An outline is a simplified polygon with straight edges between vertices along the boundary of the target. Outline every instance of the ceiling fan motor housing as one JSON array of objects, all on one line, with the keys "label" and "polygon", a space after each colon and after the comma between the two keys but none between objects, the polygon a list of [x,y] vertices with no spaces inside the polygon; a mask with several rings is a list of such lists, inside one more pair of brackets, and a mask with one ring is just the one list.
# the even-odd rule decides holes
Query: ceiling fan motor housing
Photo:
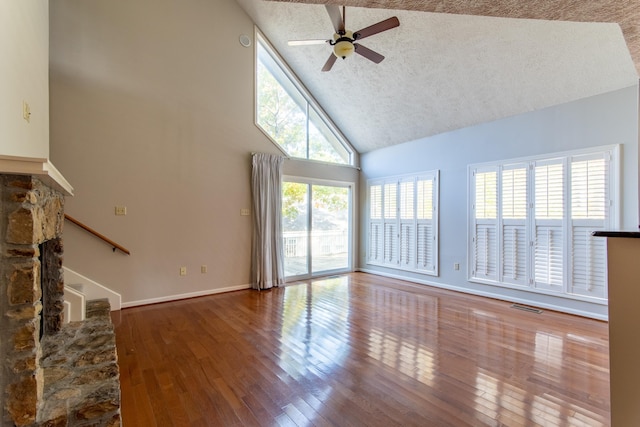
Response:
[{"label": "ceiling fan motor housing", "polygon": [[344,34],[334,34],[334,40],[332,44],[333,46],[334,55],[340,58],[344,59],[349,56],[353,54],[355,50],[353,34],[351,31],[345,31]]}]

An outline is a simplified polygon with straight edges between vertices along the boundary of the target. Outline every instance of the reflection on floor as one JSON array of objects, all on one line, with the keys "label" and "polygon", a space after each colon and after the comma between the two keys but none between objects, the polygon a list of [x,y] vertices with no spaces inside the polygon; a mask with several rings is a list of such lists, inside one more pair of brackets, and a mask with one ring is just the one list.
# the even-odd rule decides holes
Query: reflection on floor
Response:
[{"label": "reflection on floor", "polygon": [[538,314],[511,309],[508,303],[441,290],[361,273],[297,283],[269,291],[242,291],[177,302],[123,310],[115,321],[121,369],[123,423],[130,425],[160,426],[181,425],[252,425],[457,426],[477,425],[538,426],[600,426],[609,424],[608,341],[607,323],[548,311]]}]

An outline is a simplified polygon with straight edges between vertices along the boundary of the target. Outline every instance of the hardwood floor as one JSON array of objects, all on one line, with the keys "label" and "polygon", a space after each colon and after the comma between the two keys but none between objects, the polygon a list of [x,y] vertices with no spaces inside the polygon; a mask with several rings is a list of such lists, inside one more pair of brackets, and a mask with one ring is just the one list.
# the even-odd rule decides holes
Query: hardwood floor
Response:
[{"label": "hardwood floor", "polygon": [[114,314],[121,378],[123,426],[131,426],[425,426],[609,426],[608,328],[607,323],[548,311],[538,314],[512,309],[509,303],[446,291],[363,273],[302,282],[267,291],[241,291],[123,310]]}]

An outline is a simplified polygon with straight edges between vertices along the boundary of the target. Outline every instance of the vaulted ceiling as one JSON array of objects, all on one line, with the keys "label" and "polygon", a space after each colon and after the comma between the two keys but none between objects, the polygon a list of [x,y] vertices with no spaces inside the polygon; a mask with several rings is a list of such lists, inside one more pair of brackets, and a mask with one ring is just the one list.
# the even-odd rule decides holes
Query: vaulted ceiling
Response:
[{"label": "vaulted ceiling", "polygon": [[357,30],[392,16],[399,17],[400,27],[367,38],[361,44],[384,55],[384,61],[377,65],[358,55],[337,61],[330,73],[320,71],[332,51],[329,45],[288,46],[287,41],[294,39],[326,39],[332,36],[333,28],[322,1],[302,0],[283,2],[256,0],[237,0],[357,150],[364,152],[608,92],[637,84],[640,65],[640,0],[625,2],[610,0],[595,2],[576,1],[475,0],[346,0],[346,29]]}]

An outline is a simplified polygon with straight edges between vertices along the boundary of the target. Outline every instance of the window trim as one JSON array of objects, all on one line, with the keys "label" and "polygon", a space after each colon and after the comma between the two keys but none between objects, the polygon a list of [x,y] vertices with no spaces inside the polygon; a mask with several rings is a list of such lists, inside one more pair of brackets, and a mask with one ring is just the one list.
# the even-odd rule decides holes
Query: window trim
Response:
[{"label": "window trim", "polygon": [[[254,63],[254,125],[288,158],[304,161],[347,167],[358,168],[357,159],[357,152],[348,140],[291,69],[286,62],[256,25],[254,28]],[[263,47],[282,71],[292,85],[305,100],[307,104],[305,109],[307,119],[305,125],[307,129],[307,144],[306,148],[307,158],[297,157],[292,156],[272,138],[258,122],[259,113],[257,100],[258,96],[258,75],[257,71],[258,63],[258,53],[259,45]],[[324,124],[333,134],[347,152],[349,159],[348,163],[336,163],[313,159],[308,159],[309,151],[308,129],[309,125],[309,110],[314,110],[317,115]]]},{"label": "window trim", "polygon": [[[608,212],[602,221],[606,229],[615,229],[619,227],[621,211],[620,190],[620,166],[621,162],[620,145],[616,144],[562,152],[473,164],[468,165],[467,187],[468,207],[467,220],[468,224],[467,239],[467,278],[470,282],[479,283],[576,300],[607,304],[607,285],[605,277],[603,297],[575,293],[572,273],[572,240],[574,228],[577,220],[572,218],[570,193],[571,181],[571,163],[577,161],[576,158],[609,154],[607,176],[608,192]],[[560,292],[544,286],[540,287],[535,283],[533,250],[531,246],[535,239],[535,227],[536,221],[534,217],[535,205],[535,166],[559,162],[563,165],[563,201],[564,207],[563,218],[550,220],[538,219],[539,223],[561,223],[562,230],[563,266],[563,284]],[[501,229],[505,222],[502,210],[502,170],[510,169],[515,165],[527,166],[527,186],[526,190],[528,210],[526,220],[527,271],[524,284],[509,283],[502,279],[502,266]],[[475,183],[474,172],[483,172],[492,170],[497,173],[496,197],[498,217],[495,221],[497,238],[495,258],[498,263],[496,277],[484,279],[474,273],[475,264],[474,247],[475,228],[477,220],[474,215],[475,191]]]}]

